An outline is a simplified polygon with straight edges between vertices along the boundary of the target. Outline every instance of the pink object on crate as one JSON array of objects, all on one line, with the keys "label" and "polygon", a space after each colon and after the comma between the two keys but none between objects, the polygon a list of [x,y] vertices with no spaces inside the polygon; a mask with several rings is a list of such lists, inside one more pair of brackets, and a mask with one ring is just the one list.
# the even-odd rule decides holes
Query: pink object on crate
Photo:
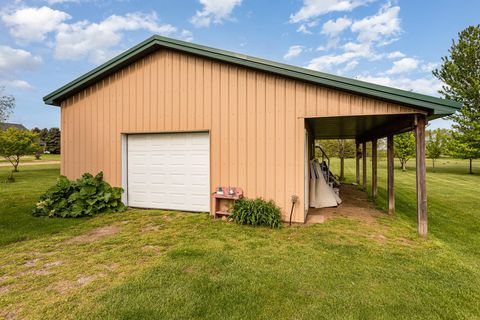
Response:
[{"label": "pink object on crate", "polygon": [[[217,187],[217,191],[211,194],[213,198],[226,199],[232,199],[236,200],[242,198],[243,198],[243,191],[241,188],[237,187],[227,187],[221,186],[221,187]],[[218,191],[221,188],[222,193],[218,193]]]}]

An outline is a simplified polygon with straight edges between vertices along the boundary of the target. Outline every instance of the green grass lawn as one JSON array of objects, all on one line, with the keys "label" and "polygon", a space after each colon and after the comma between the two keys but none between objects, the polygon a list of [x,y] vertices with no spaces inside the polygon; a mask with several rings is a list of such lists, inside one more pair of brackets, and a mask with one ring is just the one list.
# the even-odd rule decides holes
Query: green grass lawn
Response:
[{"label": "green grass lawn", "polygon": [[[39,160],[35,159],[35,156],[31,155],[22,157],[19,166],[20,168],[22,163],[33,162],[37,162],[39,163],[47,161],[60,161],[60,154],[43,154]],[[0,158],[0,163],[8,163],[8,160],[4,159],[5,158]]]},{"label": "green grass lawn", "polygon": [[[58,165],[24,167],[13,184],[0,184],[0,316],[35,319],[253,319],[480,319],[480,217],[478,188],[480,175],[467,175],[467,162],[447,159],[441,159],[436,173],[428,172],[430,234],[428,241],[416,237],[414,170],[396,171],[397,213],[394,217],[385,216],[371,221],[343,218],[334,219],[318,225],[297,225],[276,230],[240,226],[212,219],[208,215],[151,210],[134,210],[87,219],[67,220],[30,217],[30,212],[37,198],[58,177]],[[379,198],[376,205],[385,209],[385,164],[382,160],[379,165]],[[354,180],[353,161],[347,162],[347,180]],[[0,178],[8,172],[5,168],[0,168]]]}]

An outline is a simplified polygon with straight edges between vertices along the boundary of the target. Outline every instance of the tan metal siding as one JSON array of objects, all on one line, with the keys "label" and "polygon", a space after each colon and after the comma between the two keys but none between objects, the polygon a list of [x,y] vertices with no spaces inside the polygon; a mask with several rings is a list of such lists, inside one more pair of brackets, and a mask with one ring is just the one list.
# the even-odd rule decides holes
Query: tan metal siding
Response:
[{"label": "tan metal siding", "polygon": [[62,103],[62,173],[71,178],[76,178],[85,172],[95,173],[103,169],[107,181],[117,186],[121,186],[121,134],[143,132],[209,131],[211,144],[211,191],[218,185],[237,185],[244,188],[247,197],[261,197],[274,200],[283,209],[284,219],[288,218],[291,194],[299,195],[299,201],[294,214],[294,221],[303,222],[304,218],[304,157],[304,118],[309,117],[413,112],[412,109],[261,72],[168,50],[160,50],[138,61],[77,94]]}]

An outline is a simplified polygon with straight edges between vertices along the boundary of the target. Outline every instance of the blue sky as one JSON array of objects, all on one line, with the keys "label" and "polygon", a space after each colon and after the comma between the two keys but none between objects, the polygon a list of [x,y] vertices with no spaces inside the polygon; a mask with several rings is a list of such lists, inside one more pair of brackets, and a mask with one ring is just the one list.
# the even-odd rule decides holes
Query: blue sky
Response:
[{"label": "blue sky", "polygon": [[[58,0],[1,1],[0,8],[0,85],[17,98],[17,105],[11,122],[20,122],[30,128],[59,126],[59,108],[44,105],[41,97],[155,33],[206,45],[318,70],[428,94],[435,95],[441,85],[430,73],[439,64],[459,31],[470,25],[480,23],[480,0],[426,0],[422,1],[406,0],[290,0],[278,1],[256,0],[186,0],[172,1]],[[431,127],[444,127],[449,125],[449,121],[437,120],[432,122]]]}]

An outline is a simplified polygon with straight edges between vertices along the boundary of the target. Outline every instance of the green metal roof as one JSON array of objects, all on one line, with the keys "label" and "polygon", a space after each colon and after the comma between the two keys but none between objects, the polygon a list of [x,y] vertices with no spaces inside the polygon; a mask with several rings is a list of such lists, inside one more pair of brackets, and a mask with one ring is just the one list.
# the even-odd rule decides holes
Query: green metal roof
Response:
[{"label": "green metal roof", "polygon": [[96,68],[45,96],[43,100],[47,104],[59,106],[63,100],[131,63],[161,48],[167,48],[215,60],[234,64],[316,84],[361,95],[375,98],[421,109],[429,112],[430,118],[435,118],[450,114],[461,108],[461,103],[453,101],[407,91],[325,73],[266,60],[232,52],[195,44],[187,42],[154,35]]}]

